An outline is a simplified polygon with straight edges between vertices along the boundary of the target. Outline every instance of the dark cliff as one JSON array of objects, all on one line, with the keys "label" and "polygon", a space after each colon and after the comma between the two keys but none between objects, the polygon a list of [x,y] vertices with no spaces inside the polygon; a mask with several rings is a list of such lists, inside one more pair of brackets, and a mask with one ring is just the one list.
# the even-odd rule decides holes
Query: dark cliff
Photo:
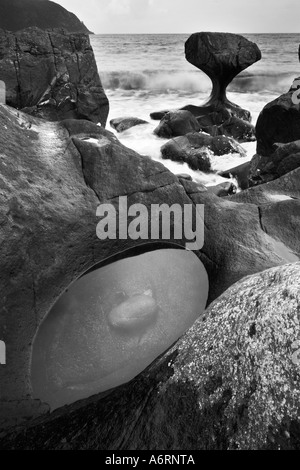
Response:
[{"label": "dark cliff", "polygon": [[57,28],[62,28],[69,32],[77,32],[90,33],[87,27],[78,19],[76,15],[68,11],[61,6],[51,1],[45,0],[0,0],[0,28],[12,31],[17,31],[28,27],[35,26],[42,29]]}]

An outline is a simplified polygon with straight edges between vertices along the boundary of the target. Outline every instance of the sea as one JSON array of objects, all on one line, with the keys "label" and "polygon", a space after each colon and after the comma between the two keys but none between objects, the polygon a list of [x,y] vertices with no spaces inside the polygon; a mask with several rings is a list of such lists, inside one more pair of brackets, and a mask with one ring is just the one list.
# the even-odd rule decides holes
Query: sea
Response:
[{"label": "sea", "polygon": [[[211,89],[211,81],[204,73],[187,62],[184,50],[185,42],[191,34],[144,34],[130,35],[115,34],[111,35],[94,35],[90,37],[102,83],[110,102],[110,113],[107,128],[116,134],[122,143],[140,153],[162,163],[175,174],[184,173],[191,175],[194,181],[210,186],[226,181],[218,173],[250,160],[255,153],[256,142],[241,144],[247,152],[246,157],[240,157],[237,153],[217,157],[211,156],[212,166],[214,173],[207,174],[191,170],[188,165],[161,159],[160,149],[166,140],[156,137],[152,132],[159,123],[150,119],[151,112],[167,109],[177,109],[188,104],[201,105],[208,99]],[[243,34],[243,36],[257,44],[262,52],[262,59],[238,75],[228,87],[228,96],[229,100],[250,111],[252,115],[252,123],[256,123],[259,114],[265,105],[289,89],[294,79],[300,76],[300,69],[298,52],[300,41],[300,34]],[[146,120],[150,124],[137,126],[119,134],[110,127],[109,119],[131,116]]]}]

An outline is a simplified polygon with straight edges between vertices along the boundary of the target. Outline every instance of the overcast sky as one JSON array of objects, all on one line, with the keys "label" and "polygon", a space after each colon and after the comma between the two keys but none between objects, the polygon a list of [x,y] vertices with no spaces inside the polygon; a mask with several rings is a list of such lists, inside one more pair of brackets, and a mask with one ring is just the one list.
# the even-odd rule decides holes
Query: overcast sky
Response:
[{"label": "overcast sky", "polygon": [[300,32],[300,0],[294,0],[56,0],[56,2],[73,12],[85,23],[88,28],[96,33],[190,33],[198,31],[220,31],[240,33],[259,33]]}]

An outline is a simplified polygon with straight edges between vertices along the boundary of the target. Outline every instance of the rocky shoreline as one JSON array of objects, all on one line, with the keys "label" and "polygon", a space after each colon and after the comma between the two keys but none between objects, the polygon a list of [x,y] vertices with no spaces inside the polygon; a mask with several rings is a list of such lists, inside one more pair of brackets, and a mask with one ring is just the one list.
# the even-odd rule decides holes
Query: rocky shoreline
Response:
[{"label": "rocky shoreline", "polygon": [[[250,164],[226,172],[237,177],[242,190],[235,195],[231,186],[211,190],[181,175],[175,176],[162,165],[123,146],[114,135],[105,129],[109,104],[101,83],[88,36],[56,30],[47,31],[32,28],[15,33],[0,31],[0,79],[6,83],[6,104],[0,104],[0,132],[1,217],[0,276],[1,310],[0,335],[7,344],[9,366],[0,367],[0,449],[149,449],[153,450],[240,449],[298,449],[300,445],[299,389],[300,371],[294,346],[299,336],[300,216],[299,106],[292,97],[299,86],[296,81],[289,92],[263,108],[254,130],[249,112],[228,101],[225,88],[237,74],[262,57],[258,47],[240,36],[222,33],[195,33],[186,43],[187,59],[210,76],[214,85],[212,95],[204,107],[189,105],[182,109],[156,112],[151,116],[162,119],[154,133],[172,139],[161,148],[165,158],[188,162],[194,168],[210,171],[209,156],[231,152],[244,154],[240,143],[257,138],[257,152]],[[210,287],[207,309],[190,330],[134,380],[110,392],[89,398],[50,413],[47,405],[32,398],[30,371],[33,341],[43,321],[56,301],[75,279],[113,256],[126,257],[138,250],[150,251],[166,247],[164,240],[150,240],[146,248],[142,240],[98,240],[96,234],[96,209],[99,203],[116,203],[118,196],[127,196],[130,204],[205,205],[204,247],[195,252],[207,271]],[[116,119],[113,126],[119,131],[145,123],[136,118]],[[178,247],[178,242],[171,238],[168,246]]]}]

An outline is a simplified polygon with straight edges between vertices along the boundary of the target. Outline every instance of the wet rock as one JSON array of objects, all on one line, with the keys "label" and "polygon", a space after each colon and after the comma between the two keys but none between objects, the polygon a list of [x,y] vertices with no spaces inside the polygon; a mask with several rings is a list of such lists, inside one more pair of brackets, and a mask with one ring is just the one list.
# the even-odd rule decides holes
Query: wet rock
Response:
[{"label": "wet rock", "polygon": [[171,110],[161,110],[163,111],[154,112],[150,113],[150,115],[151,119],[156,120],[160,120]]},{"label": "wet rock", "polygon": [[118,132],[122,132],[127,130],[135,126],[139,125],[148,124],[147,121],[145,121],[141,119],[133,117],[123,117],[119,118],[113,119],[110,122],[110,126]]},{"label": "wet rock", "polygon": [[236,179],[238,183],[238,186],[243,190],[248,189],[249,185],[249,184],[250,162],[247,162],[224,171],[220,171],[218,174],[223,177],[226,178],[232,178],[232,177]]},{"label": "wet rock", "polygon": [[62,30],[54,30],[46,31],[36,28],[29,28],[15,33],[0,30],[0,71],[1,79],[6,83],[6,103],[11,106],[25,111],[26,113],[52,121],[56,121],[70,118],[85,119],[98,123],[105,127],[109,109],[109,104],[100,80],[93,51],[87,34],[69,34]]},{"label": "wet rock", "polygon": [[300,152],[300,140],[299,140],[285,144],[273,144],[273,153],[269,156],[265,157],[257,154],[252,158],[250,166],[249,181],[250,186],[253,186],[271,181],[292,171],[300,166],[299,156]]},{"label": "wet rock", "polygon": [[225,197],[229,195],[235,194],[237,190],[237,187],[231,182],[225,182],[215,186],[211,186],[207,187],[208,192],[212,193],[219,197]]},{"label": "wet rock", "polygon": [[[234,138],[237,141],[241,143],[255,141],[255,130],[254,126],[250,123],[242,119],[232,116],[221,124],[219,125],[214,123],[214,121],[210,121],[210,115],[202,117],[202,116],[197,118],[202,131],[206,132],[213,136],[225,136]],[[215,112],[212,116],[215,117]]]},{"label": "wet rock", "polygon": [[0,441],[1,449],[47,449],[140,450],[283,450],[300,448],[299,415],[300,397],[299,346],[300,262],[274,268],[246,278],[235,284],[213,303],[206,312],[205,318],[200,320],[167,352],[159,358],[136,379],[104,396],[99,395],[78,404],[64,408],[22,430],[13,431]]},{"label": "wet rock", "polygon": [[202,145],[202,146],[195,147],[191,145],[189,139],[185,136],[176,138],[166,143],[161,149],[162,158],[182,163],[185,162],[193,170],[198,170],[207,173],[211,171],[210,152],[207,146]]},{"label": "wet rock", "polygon": [[158,127],[153,131],[158,137],[167,138],[175,137],[184,135],[190,132],[199,131],[200,127],[196,119],[191,113],[187,111],[178,110],[167,113],[162,119]]},{"label": "wet rock", "polygon": [[245,150],[232,139],[224,136],[219,136],[213,137],[204,133],[192,132],[194,133],[189,133],[184,136],[180,136],[172,139],[162,146],[161,151],[163,159],[168,159],[179,162],[185,162],[194,170],[199,170],[205,172],[209,172],[211,168],[210,159],[211,152],[218,156],[233,153],[238,153],[242,156],[245,156]]},{"label": "wet rock", "polygon": [[293,142],[300,139],[300,108],[299,103],[293,99],[295,93],[300,87],[300,79],[296,79],[288,92],[282,95],[278,98],[267,104],[263,109],[258,118],[256,126],[257,146],[257,153],[264,157],[270,156],[274,151],[273,145],[279,143],[286,143]]}]

